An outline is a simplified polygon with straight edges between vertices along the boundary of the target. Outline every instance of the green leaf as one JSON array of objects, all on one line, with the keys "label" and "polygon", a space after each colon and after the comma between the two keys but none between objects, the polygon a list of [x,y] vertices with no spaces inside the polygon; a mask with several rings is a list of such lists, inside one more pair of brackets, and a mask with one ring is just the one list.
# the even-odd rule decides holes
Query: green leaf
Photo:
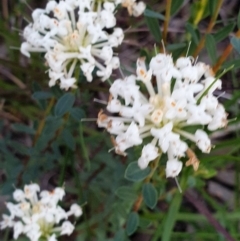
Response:
[{"label": "green leaf", "polygon": [[237,19],[237,26],[239,30],[240,28],[240,11],[239,11]]},{"label": "green leaf", "polygon": [[175,44],[168,44],[166,47],[167,50],[171,52],[176,50],[181,49],[187,46],[187,44],[185,43],[179,43]]},{"label": "green leaf", "polygon": [[159,27],[159,23],[157,19],[155,18],[150,17],[146,16],[145,17],[146,23],[151,33],[154,37],[156,42],[159,43],[160,43],[162,38],[161,35],[160,29]]},{"label": "green leaf", "polygon": [[235,23],[230,23],[232,24],[229,24],[219,30],[217,33],[213,34],[213,36],[216,42],[217,43],[221,41],[227,37],[229,36],[229,35],[233,30],[235,26]]},{"label": "green leaf", "polygon": [[76,143],[74,138],[72,134],[68,129],[64,129],[62,133],[62,136],[64,141],[66,145],[67,146],[72,150],[74,151],[76,147]]},{"label": "green leaf", "polygon": [[209,6],[210,14],[213,15],[216,10],[218,0],[212,0],[210,1],[209,2]]},{"label": "green leaf", "polygon": [[118,197],[124,200],[131,201],[135,200],[137,197],[137,195],[131,187],[125,186],[121,186],[123,187],[119,187],[116,191],[117,192],[115,192]]},{"label": "green leaf", "polygon": [[138,163],[137,161],[129,164],[125,172],[125,178],[131,181],[137,182],[140,181],[144,180],[149,174],[151,171],[150,167],[148,167],[145,169],[140,169],[138,165]]},{"label": "green leaf", "polygon": [[172,1],[171,10],[171,15],[173,15],[179,11],[181,7],[184,2],[184,0],[174,0],[176,1]]},{"label": "green leaf", "polygon": [[139,228],[140,227],[144,229],[148,228],[151,224],[152,223],[151,220],[145,219],[147,218],[140,218],[139,224]]},{"label": "green leaf", "polygon": [[236,37],[232,37],[230,42],[231,42],[232,45],[235,50],[240,54],[240,39]]},{"label": "green leaf", "polygon": [[155,18],[162,20],[166,20],[165,19],[164,15],[161,14],[153,11],[149,9],[146,8],[144,12],[144,16],[148,17]]},{"label": "green leaf", "polygon": [[37,100],[41,100],[48,99],[54,96],[53,95],[51,92],[43,91],[37,91],[33,93],[32,98],[36,99]]},{"label": "green leaf", "polygon": [[186,27],[185,25],[187,31],[191,34],[193,42],[196,44],[194,45],[198,45],[199,41],[199,38],[196,31],[197,31],[192,24],[188,23],[186,23]]},{"label": "green leaf", "polygon": [[225,68],[229,68],[230,66],[234,66],[233,69],[235,69],[240,68],[240,60],[238,59],[236,60],[232,60],[225,62],[222,66],[223,70]]},{"label": "green leaf", "polygon": [[217,59],[216,52],[216,44],[215,40],[213,36],[209,34],[207,34],[206,37],[206,48],[209,55],[211,59],[213,65],[215,63]]},{"label": "green leaf", "polygon": [[75,101],[75,96],[73,94],[69,93],[65,93],[57,102],[55,106],[54,112],[55,116],[60,117],[62,116],[69,111],[72,107]]},{"label": "green leaf", "polygon": [[162,232],[162,236],[161,241],[169,241],[171,240],[171,236],[173,231],[174,225],[176,221],[180,206],[182,199],[182,194],[178,193],[176,193],[171,203],[169,210],[168,210],[166,219],[163,226],[159,226],[153,238],[152,237],[152,241],[156,241],[159,240],[159,237]]},{"label": "green leaf", "polygon": [[35,130],[28,126],[20,123],[17,123],[12,125],[13,129],[14,130],[18,132],[22,132],[28,134],[34,135],[35,134]]},{"label": "green leaf", "polygon": [[139,224],[139,215],[135,212],[131,212],[128,217],[126,225],[126,231],[128,236],[132,235],[137,229],[137,228]]},{"label": "green leaf", "polygon": [[158,199],[158,195],[156,190],[154,186],[150,183],[146,183],[143,185],[142,192],[144,201],[147,206],[152,209],[156,206]]},{"label": "green leaf", "polygon": [[71,108],[69,112],[70,112],[71,117],[75,119],[76,121],[80,121],[81,119],[85,117],[85,113],[84,110],[78,107],[74,107],[72,108]]},{"label": "green leaf", "polygon": [[123,229],[119,229],[116,234],[113,241],[125,241],[125,233]]}]

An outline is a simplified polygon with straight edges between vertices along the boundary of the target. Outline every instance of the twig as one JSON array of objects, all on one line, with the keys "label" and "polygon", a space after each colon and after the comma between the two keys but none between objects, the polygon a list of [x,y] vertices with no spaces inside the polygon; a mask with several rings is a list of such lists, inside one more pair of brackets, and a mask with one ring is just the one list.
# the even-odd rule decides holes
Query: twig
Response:
[{"label": "twig", "polygon": [[165,18],[163,32],[163,39],[165,46],[166,44],[167,39],[168,27],[170,19],[170,14],[172,2],[172,0],[166,0],[166,9]]}]

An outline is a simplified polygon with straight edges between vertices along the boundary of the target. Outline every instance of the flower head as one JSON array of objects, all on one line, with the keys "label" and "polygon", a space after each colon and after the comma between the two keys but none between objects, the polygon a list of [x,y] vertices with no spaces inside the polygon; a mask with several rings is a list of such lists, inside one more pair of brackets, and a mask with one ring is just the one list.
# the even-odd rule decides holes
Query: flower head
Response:
[{"label": "flower head", "polygon": [[3,215],[3,221],[0,222],[0,229],[4,229],[8,227],[13,227],[14,235],[14,239],[18,238],[20,234],[24,234],[32,241],[37,241],[41,238],[44,238],[49,241],[56,241],[57,236],[66,234],[69,235],[73,232],[74,226],[71,222],[67,221],[68,217],[72,215],[78,217],[82,215],[82,210],[80,206],[76,204],[73,204],[68,212],[62,209],[57,203],[62,200],[65,194],[64,189],[59,187],[50,192],[45,190],[40,192],[40,187],[36,184],[32,184],[28,185],[25,185],[24,190],[18,189],[13,192],[13,197],[17,204],[12,203],[8,202],[7,205],[11,216]]},{"label": "flower head", "polygon": [[[174,177],[178,175],[182,168],[182,162],[177,159],[184,157],[188,147],[188,141],[194,142],[202,152],[209,153],[211,149],[211,142],[206,132],[202,129],[197,129],[195,133],[191,133],[185,129],[189,126],[197,126],[201,125],[211,131],[226,126],[227,122],[227,115],[223,107],[213,95],[214,90],[221,87],[221,80],[214,77],[210,67],[203,63],[193,64],[193,57],[181,57],[174,63],[171,56],[166,54],[159,54],[151,59],[148,70],[142,57],[137,60],[137,76],[132,75],[125,78],[116,80],[112,85],[109,91],[111,95],[107,107],[108,112],[119,113],[119,117],[105,115],[101,110],[97,122],[99,127],[104,127],[112,134],[116,136],[113,140],[115,151],[119,154],[126,155],[126,149],[138,145],[143,145],[142,154],[138,161],[139,167],[143,169],[147,167],[149,162],[157,158],[161,152],[168,155],[166,170],[166,177]],[[145,92],[140,91],[139,80],[147,87]],[[154,76],[156,80],[156,86],[154,86],[152,80]]]},{"label": "flower head", "polygon": [[112,48],[120,45],[124,37],[122,28],[114,28],[116,21],[114,14],[115,7],[115,3],[87,0],[63,0],[58,3],[54,0],[50,0],[47,4],[45,9],[35,9],[32,14],[33,22],[26,26],[23,32],[23,36],[26,41],[21,44],[21,52],[29,58],[31,52],[44,52],[46,61],[49,68],[49,75],[50,79],[49,86],[52,86],[59,82],[61,88],[66,90],[76,87],[76,79],[74,76],[74,71],[76,67],[80,67],[84,76],[86,77],[87,81],[91,82],[93,78],[92,74],[94,69],[98,69],[96,73],[103,81],[109,78],[113,69],[119,68],[119,59],[114,54]]}]

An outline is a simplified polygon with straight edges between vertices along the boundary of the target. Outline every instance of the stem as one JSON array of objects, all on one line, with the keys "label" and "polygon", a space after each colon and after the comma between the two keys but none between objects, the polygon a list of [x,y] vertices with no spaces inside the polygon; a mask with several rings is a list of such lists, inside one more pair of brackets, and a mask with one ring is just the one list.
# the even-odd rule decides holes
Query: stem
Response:
[{"label": "stem", "polygon": [[46,110],[44,114],[44,118],[41,121],[39,125],[35,135],[34,138],[33,143],[33,145],[34,147],[38,139],[42,132],[45,125],[46,118],[47,116],[50,112],[54,104],[55,100],[55,98],[51,98],[51,99]]},{"label": "stem", "polygon": [[59,181],[59,185],[57,186],[63,186],[64,179],[65,177],[66,169],[68,161],[70,154],[70,152],[68,148],[65,156],[65,157],[63,161],[63,163],[61,167],[61,171]]},{"label": "stem", "polygon": [[10,233],[9,227],[5,232],[4,234],[3,241],[8,241],[9,239],[8,240],[9,236],[9,231]]},{"label": "stem", "polygon": [[172,0],[166,0],[166,6],[165,19],[163,29],[163,39],[165,45],[166,43],[167,37],[168,27],[170,19],[170,14],[172,2]]},{"label": "stem", "polygon": [[[145,183],[149,183],[157,168],[161,157],[162,153],[154,160],[156,161],[153,161],[153,164],[152,169],[150,173],[145,180]],[[133,210],[134,212],[138,212],[139,208],[140,209],[143,199],[143,198],[142,194],[140,194],[135,202],[133,206]]]},{"label": "stem", "polygon": [[[224,51],[220,58],[219,58],[217,62],[213,67],[213,72],[215,73],[219,70],[221,66],[224,62],[228,56],[229,56],[233,49],[233,47],[231,43],[229,43],[229,45],[227,47]],[[240,38],[240,30],[238,30],[235,35],[236,37]]]},{"label": "stem", "polygon": [[197,57],[204,46],[206,37],[206,34],[210,33],[212,30],[214,26],[218,15],[222,4],[223,2],[223,0],[218,0],[218,1],[215,12],[214,13],[212,16],[205,34],[201,39],[193,55],[194,59],[195,58]]},{"label": "stem", "polygon": [[83,129],[82,122],[80,122],[79,128],[80,140],[80,144],[83,154],[84,157],[87,162],[87,169],[90,170],[90,161],[87,148],[86,147],[84,140],[83,133]]}]

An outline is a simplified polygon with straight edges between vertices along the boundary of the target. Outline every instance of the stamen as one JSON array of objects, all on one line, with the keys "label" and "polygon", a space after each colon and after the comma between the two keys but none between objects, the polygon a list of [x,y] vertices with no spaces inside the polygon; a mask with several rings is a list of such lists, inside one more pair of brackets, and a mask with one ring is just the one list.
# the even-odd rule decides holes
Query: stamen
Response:
[{"label": "stamen", "polygon": [[191,42],[190,40],[186,54],[186,57],[188,57],[189,52],[191,44]]},{"label": "stamen", "polygon": [[101,104],[107,105],[108,104],[107,101],[101,100],[96,98],[95,97],[93,101]]},{"label": "stamen", "polygon": [[200,56],[197,56],[193,65],[195,66],[198,60],[198,57]]},{"label": "stamen", "polygon": [[99,119],[95,118],[83,118],[82,117],[81,122],[86,122],[97,121]]},{"label": "stamen", "polygon": [[216,97],[217,99],[224,96],[226,93],[225,91],[223,92]]},{"label": "stamen", "polygon": [[125,76],[123,72],[121,67],[119,67],[119,71],[123,79],[125,79]]},{"label": "stamen", "polygon": [[178,188],[179,192],[182,193],[182,190],[177,178],[176,176],[175,178],[174,178]]},{"label": "stamen", "polygon": [[112,148],[108,150],[109,153],[113,151],[115,148],[115,147]]},{"label": "stamen", "polygon": [[158,54],[156,44],[154,44],[154,49],[156,56]]},{"label": "stamen", "polygon": [[25,4],[26,4],[27,7],[32,11],[33,11],[32,7],[28,4],[26,0],[22,0],[21,2]]},{"label": "stamen", "polygon": [[30,24],[31,24],[31,21],[29,20],[25,17],[23,19]]},{"label": "stamen", "polygon": [[161,40],[162,45],[164,53],[165,55],[166,53],[165,45],[163,40]]}]

